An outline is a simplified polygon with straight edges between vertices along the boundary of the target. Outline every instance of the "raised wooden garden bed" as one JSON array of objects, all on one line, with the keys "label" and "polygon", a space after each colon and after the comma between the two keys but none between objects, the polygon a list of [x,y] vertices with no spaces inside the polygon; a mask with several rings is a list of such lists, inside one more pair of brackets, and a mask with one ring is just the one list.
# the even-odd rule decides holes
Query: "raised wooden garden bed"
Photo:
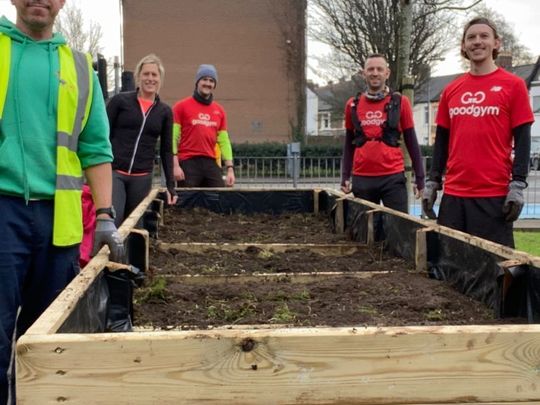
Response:
[{"label": "raised wooden garden bed", "polygon": [[[507,324],[502,315],[535,322],[537,301],[531,287],[535,286],[540,259],[359,200],[344,199],[338,193],[323,190],[273,191],[213,190],[181,190],[182,209],[200,206],[227,213],[237,210],[270,212],[268,229],[278,229],[272,220],[285,212],[310,212],[330,218],[329,238],[272,239],[273,231],[260,240],[247,234],[248,241],[234,236],[213,240],[208,234],[199,239],[150,243],[145,227],[162,238],[168,234],[167,221],[158,229],[153,225],[163,219],[146,211],[161,212],[162,204],[154,201],[157,191],[153,191],[123,225],[120,232],[130,239],[130,257],[157,280],[162,276],[172,295],[162,301],[158,286],[137,291],[139,324],[132,333],[107,333],[100,315],[103,311],[102,289],[106,289],[105,272],[126,268],[109,262],[104,248],[17,343],[17,390],[19,403],[125,404],[184,403],[263,404],[269,403],[448,404],[483,403],[495,404],[540,403],[540,327],[533,324]],[[382,212],[387,224],[385,253],[374,242],[373,214]],[[152,300],[163,306],[164,320],[156,331],[147,329],[154,323],[141,310]],[[193,297],[182,315],[167,313],[166,303]],[[414,309],[417,316],[399,327],[404,309]],[[186,264],[181,272],[166,269],[168,260]],[[341,308],[351,308],[355,317],[343,319]],[[290,265],[272,265],[281,254]],[[385,314],[375,307],[383,301],[390,310]],[[243,271],[225,270],[235,256],[235,268]],[[425,277],[428,271],[447,283]],[[527,296],[523,307],[516,297]],[[306,259],[293,258],[300,250]]]}]

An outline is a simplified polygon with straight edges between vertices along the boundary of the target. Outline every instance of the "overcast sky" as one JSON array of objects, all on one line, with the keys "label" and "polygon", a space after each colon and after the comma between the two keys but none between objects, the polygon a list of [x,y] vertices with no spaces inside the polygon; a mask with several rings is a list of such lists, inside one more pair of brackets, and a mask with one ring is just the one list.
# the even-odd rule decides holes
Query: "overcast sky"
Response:
[{"label": "overcast sky", "polygon": [[[515,32],[520,39],[521,43],[528,47],[534,56],[540,55],[540,0],[484,0],[489,7],[504,15],[507,21],[513,25]],[[88,19],[99,23],[102,27],[104,35],[104,53],[107,58],[113,56],[120,55],[120,42],[121,28],[119,22],[119,9],[118,0],[66,0],[77,4],[83,11]],[[434,71],[435,76],[454,73],[461,71],[458,46],[446,55],[445,60],[438,65]],[[15,15],[15,10],[10,0],[0,0],[0,12],[14,21]],[[308,54],[324,52],[324,48],[311,43],[308,46]],[[308,70],[308,78],[314,74]]]}]

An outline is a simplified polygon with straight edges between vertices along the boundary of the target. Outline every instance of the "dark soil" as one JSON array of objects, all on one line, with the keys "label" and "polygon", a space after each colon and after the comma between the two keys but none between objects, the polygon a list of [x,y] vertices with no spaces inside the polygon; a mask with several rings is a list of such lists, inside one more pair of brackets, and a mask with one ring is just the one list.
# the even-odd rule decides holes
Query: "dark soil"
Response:
[{"label": "dark soil", "polygon": [[[485,324],[508,323],[508,319],[501,321],[494,319],[490,309],[452,289],[449,285],[409,271],[413,267],[408,262],[383,254],[379,248],[366,249],[349,256],[325,256],[295,247],[284,253],[271,252],[252,246],[244,251],[228,252],[212,249],[202,253],[177,251],[161,252],[158,244],[152,248],[151,267],[145,287],[136,290],[134,300],[134,321],[137,326],[151,326],[157,328],[206,328],[210,326],[272,324],[283,324],[297,326],[387,326]],[[165,242],[294,243],[326,243],[347,242],[345,236],[333,234],[325,218],[307,214],[269,215],[221,215],[198,209],[188,210],[168,210],[165,219],[166,227],[160,228],[159,238]],[[223,281],[196,285],[181,280],[183,275],[204,275],[209,276],[237,274],[319,272],[353,272],[368,271],[389,272],[376,274],[368,278],[360,278],[349,275],[326,277],[304,283],[292,281],[292,277],[265,277],[258,281],[238,280],[241,276]]]},{"label": "dark soil", "polygon": [[187,285],[172,278],[159,277],[153,289],[149,288],[137,290],[134,320],[137,325],[167,329],[172,327],[199,328],[236,324],[287,324],[297,326],[366,326],[489,324],[498,323],[484,305],[462,295],[443,283],[414,273],[396,272],[389,274],[378,274],[365,280],[346,276],[335,279],[325,278],[305,284],[283,281],[250,282],[243,284],[228,282],[215,285]]},{"label": "dark soil", "polygon": [[172,207],[164,211],[164,226],[159,227],[159,239],[165,242],[229,242],[274,243],[331,243],[348,242],[343,234],[335,234],[326,218],[320,215],[291,213],[279,215],[263,214],[244,215],[240,214],[228,215],[215,213],[207,210],[197,208],[188,210],[177,207]]}]

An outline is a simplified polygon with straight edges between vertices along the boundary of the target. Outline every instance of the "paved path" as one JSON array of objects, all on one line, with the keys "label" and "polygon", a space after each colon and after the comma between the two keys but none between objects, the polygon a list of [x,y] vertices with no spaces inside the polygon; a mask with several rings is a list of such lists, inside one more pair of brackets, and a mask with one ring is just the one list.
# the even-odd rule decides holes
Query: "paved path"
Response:
[{"label": "paved path", "polygon": [[517,230],[521,230],[536,231],[540,232],[540,219],[519,219],[521,220],[517,220],[514,224],[514,229]]}]

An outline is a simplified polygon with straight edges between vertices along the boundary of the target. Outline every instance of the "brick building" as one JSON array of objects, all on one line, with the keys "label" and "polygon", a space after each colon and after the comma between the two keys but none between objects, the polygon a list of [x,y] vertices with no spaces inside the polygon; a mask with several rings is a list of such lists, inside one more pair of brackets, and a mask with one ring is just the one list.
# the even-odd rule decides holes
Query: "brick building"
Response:
[{"label": "brick building", "polygon": [[123,18],[123,51],[124,69],[132,71],[140,57],[152,52],[161,57],[166,69],[165,81],[160,94],[163,100],[172,106],[178,100],[192,94],[194,87],[194,76],[199,63],[215,64],[219,77],[214,97],[227,110],[229,132],[233,142],[289,141],[294,134],[304,127],[305,103],[305,26],[306,0],[122,0]]}]

